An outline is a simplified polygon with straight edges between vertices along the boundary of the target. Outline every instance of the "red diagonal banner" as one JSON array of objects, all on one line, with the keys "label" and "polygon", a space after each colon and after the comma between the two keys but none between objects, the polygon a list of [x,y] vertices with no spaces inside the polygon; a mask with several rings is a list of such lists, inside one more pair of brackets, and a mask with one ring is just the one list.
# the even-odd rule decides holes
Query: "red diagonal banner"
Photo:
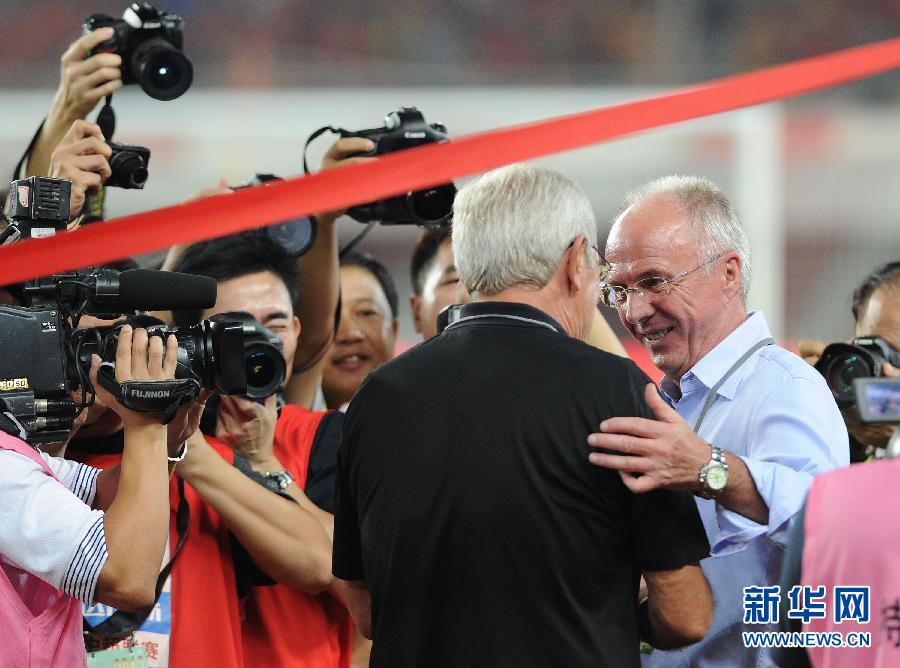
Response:
[{"label": "red diagonal banner", "polygon": [[850,82],[900,67],[900,37],[889,40],[709,82],[656,97],[459,138],[445,144],[432,144],[384,156],[375,162],[331,170],[274,184],[266,188],[246,189],[227,196],[214,197],[125,217],[46,239],[29,240],[0,250],[0,285],[158,250],[179,243],[191,243],[323,211],[341,209],[347,206],[423,188],[516,162],[569,150],[677,122],[790,97]]}]

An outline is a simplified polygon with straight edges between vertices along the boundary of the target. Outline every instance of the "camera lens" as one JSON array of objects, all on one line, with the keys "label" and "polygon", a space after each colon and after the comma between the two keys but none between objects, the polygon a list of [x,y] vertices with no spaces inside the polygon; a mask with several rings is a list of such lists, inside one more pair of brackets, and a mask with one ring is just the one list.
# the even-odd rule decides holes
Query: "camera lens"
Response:
[{"label": "camera lens", "polygon": [[444,223],[452,213],[452,208],[456,192],[455,185],[447,184],[436,188],[414,192],[409,195],[409,203],[413,213],[419,223]]},{"label": "camera lens", "polygon": [[855,393],[853,385],[854,378],[873,376],[873,371],[864,359],[855,353],[849,353],[835,358],[829,366],[825,374],[825,378],[835,397],[836,401],[841,408],[852,406],[855,401]]},{"label": "camera lens", "polygon": [[144,159],[137,153],[125,150],[115,152],[110,161],[110,167],[112,174],[109,180],[109,185],[130,189],[142,189],[149,176]]},{"label": "camera lens", "polygon": [[252,344],[246,348],[245,357],[247,385],[246,396],[252,399],[262,399],[272,395],[283,385],[286,374],[286,367],[284,359],[280,351],[272,345],[265,343]]},{"label": "camera lens", "polygon": [[133,72],[145,92],[153,98],[165,101],[175,99],[187,91],[193,81],[193,71],[192,64],[184,54],[162,38],[156,38],[143,43],[135,52],[132,63]]},{"label": "camera lens", "polygon": [[310,216],[298,219],[292,220],[269,226],[266,231],[269,238],[274,242],[287,254],[298,256],[306,252],[314,242],[316,233],[315,221]]}]

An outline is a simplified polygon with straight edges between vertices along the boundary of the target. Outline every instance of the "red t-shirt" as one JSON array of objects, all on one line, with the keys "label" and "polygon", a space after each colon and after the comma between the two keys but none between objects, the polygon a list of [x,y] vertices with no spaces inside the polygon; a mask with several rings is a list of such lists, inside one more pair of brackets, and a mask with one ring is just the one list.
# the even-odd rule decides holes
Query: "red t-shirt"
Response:
[{"label": "red t-shirt", "polygon": [[[190,522],[186,541],[172,571],[171,599],[172,617],[169,664],[171,668],[194,668],[198,666],[215,666],[219,668],[240,668],[244,665],[239,604],[228,530],[218,515],[191,486],[185,484],[185,497],[190,507]],[[69,451],[68,458],[102,469],[119,464],[121,454],[92,454]],[[170,546],[173,551],[179,540],[174,521],[179,502],[177,479],[173,476],[170,486],[171,523]],[[233,453],[227,446],[208,438],[213,448],[229,462],[233,464]]]},{"label": "red t-shirt", "polygon": [[[352,631],[352,621],[345,607],[329,594],[311,595],[283,585],[275,585],[264,587],[255,587],[247,599],[243,629],[244,657],[247,666],[269,666],[311,668],[347,668],[350,663]],[[274,446],[276,457],[295,478],[295,483],[302,489],[306,484],[310,455],[317,429],[326,413],[310,411],[293,405],[285,405],[276,427]]]}]

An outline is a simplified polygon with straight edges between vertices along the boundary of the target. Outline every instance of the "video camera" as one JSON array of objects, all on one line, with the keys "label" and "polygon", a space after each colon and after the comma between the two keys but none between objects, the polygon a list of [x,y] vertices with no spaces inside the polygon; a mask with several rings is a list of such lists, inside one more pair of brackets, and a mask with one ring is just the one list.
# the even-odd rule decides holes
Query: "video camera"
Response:
[{"label": "video camera", "polygon": [[[143,309],[180,307],[189,304],[194,307],[212,307],[216,297],[215,281],[203,277],[138,269],[121,272],[111,269],[91,269],[50,276],[25,283],[19,290],[23,306],[0,305],[0,411],[10,414],[25,430],[25,440],[32,443],[56,443],[64,441],[78,413],[92,403],[93,387],[88,376],[92,352],[99,354],[107,365],[107,373],[114,374],[116,335],[97,329],[76,329],[84,313],[109,318]],[[225,393],[242,393],[246,391],[242,325],[238,323],[205,323],[175,332],[179,342],[179,366],[175,377],[189,379],[178,397],[181,404],[191,402],[203,386]],[[142,405],[140,395],[123,397],[123,403],[136,410],[157,411],[158,405]],[[69,394],[81,388],[82,402],[76,403]]]},{"label": "video camera", "polygon": [[[178,406],[193,401],[203,387],[224,394],[270,395],[284,384],[285,364],[277,337],[246,314],[224,314],[191,327],[170,330],[158,319],[147,327],[149,334],[165,337],[172,332],[178,341],[176,377],[166,388],[137,381],[119,385],[115,380],[115,355],[120,327],[77,329],[83,314],[110,319],[139,310],[212,308],[216,301],[216,282],[212,278],[179,273],[136,269],[121,272],[107,268],[93,268],[34,279],[12,289],[20,301],[19,306],[0,304],[0,411],[14,419],[25,440],[33,444],[64,443],[79,412],[92,404],[94,389],[89,377],[91,355],[96,353],[103,359],[97,379],[127,407],[140,411],[165,413],[164,420],[170,420]],[[27,185],[29,196],[16,194],[17,206],[12,208],[12,222],[3,232],[7,244],[21,237],[23,228],[34,237],[35,221],[51,221],[53,230],[64,229],[68,221],[70,182],[34,177],[11,184],[14,194]],[[46,192],[46,204],[35,203],[32,191]],[[81,402],[75,403],[70,393],[81,389]],[[52,188],[41,190],[47,181]]]},{"label": "video camera", "polygon": [[91,55],[101,52],[118,53],[122,58],[121,72],[123,84],[139,83],[144,91],[153,98],[164,101],[175,99],[187,91],[193,80],[192,64],[182,51],[184,20],[176,14],[160,11],[148,2],[134,2],[124,11],[122,19],[116,19],[104,14],[94,14],[85,21],[83,28],[85,35],[103,27],[111,27],[114,31],[113,37],[95,47]]},{"label": "video camera", "polygon": [[[347,211],[348,215],[360,222],[380,221],[384,224],[412,224],[432,228],[448,224],[452,215],[452,206],[457,191],[453,182],[354,207]],[[343,137],[361,137],[371,139],[375,144],[374,150],[358,155],[375,156],[431,143],[441,143],[449,141],[445,125],[437,123],[428,124],[419,110],[414,107],[403,107],[386,115],[384,127],[352,131],[328,126],[313,133],[306,142],[307,148],[311,141],[326,131],[332,131]],[[305,152],[304,148],[304,171],[308,173]]]},{"label": "video camera", "polygon": [[900,366],[900,352],[895,349],[886,341],[879,337],[859,337],[853,339],[850,344],[844,343],[832,343],[827,346],[815,366],[825,379],[839,408],[843,409],[852,407],[856,404],[855,379],[882,376],[882,371],[885,361],[895,366]]}]

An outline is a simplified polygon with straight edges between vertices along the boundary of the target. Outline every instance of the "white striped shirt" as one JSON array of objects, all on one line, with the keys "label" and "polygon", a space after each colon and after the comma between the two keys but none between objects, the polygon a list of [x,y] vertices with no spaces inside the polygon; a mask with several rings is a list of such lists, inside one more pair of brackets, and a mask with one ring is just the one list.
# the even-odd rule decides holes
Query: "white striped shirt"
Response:
[{"label": "white striped shirt", "polygon": [[50,478],[37,463],[17,453],[0,450],[0,563],[15,586],[22,576],[15,571],[26,571],[85,603],[93,603],[97,580],[107,557],[103,512],[90,507],[96,492],[96,478],[100,471],[89,466],[41,454],[63,485]]}]

